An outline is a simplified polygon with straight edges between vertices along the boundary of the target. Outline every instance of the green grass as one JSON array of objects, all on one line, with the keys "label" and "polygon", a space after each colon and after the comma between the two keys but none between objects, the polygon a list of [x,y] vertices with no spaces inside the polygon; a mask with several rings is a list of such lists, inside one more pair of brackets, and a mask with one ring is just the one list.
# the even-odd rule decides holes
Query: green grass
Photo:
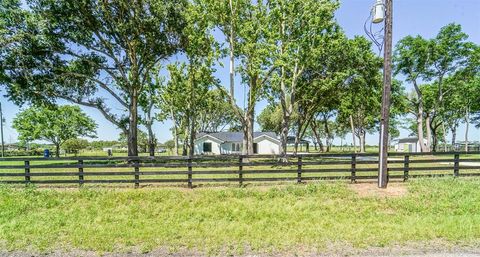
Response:
[{"label": "green grass", "polygon": [[477,244],[480,238],[480,179],[440,179],[417,179],[405,184],[410,192],[405,196],[393,198],[373,197],[359,197],[344,183],[331,183],[323,182],[300,185],[236,188],[201,188],[192,190],[168,188],[118,189],[45,189],[0,187],[0,245],[7,250],[28,250],[44,252],[55,250],[81,249],[102,252],[139,250],[144,252],[160,248],[167,248],[173,252],[183,249],[193,249],[213,254],[224,252],[232,253],[278,251],[290,251],[297,248],[320,250],[331,244],[347,245],[359,248],[409,244],[441,240],[451,244]]}]

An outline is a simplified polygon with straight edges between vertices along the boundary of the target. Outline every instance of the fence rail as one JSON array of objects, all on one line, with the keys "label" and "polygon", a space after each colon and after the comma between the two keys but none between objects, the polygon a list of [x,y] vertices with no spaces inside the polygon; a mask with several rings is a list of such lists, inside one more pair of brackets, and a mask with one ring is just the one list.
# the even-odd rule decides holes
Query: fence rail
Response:
[{"label": "fence rail", "polygon": [[[77,184],[81,187],[85,184],[131,184],[135,186],[154,184],[164,184],[185,185],[191,188],[196,185],[212,183],[237,183],[241,184],[254,182],[291,181],[299,183],[315,180],[323,180],[342,179],[354,182],[364,179],[376,179],[378,161],[377,154],[301,154],[299,155],[287,155],[286,159],[276,155],[198,156],[188,157],[184,156],[166,157],[73,157],[51,158],[0,158],[0,183],[15,184]],[[397,179],[405,181],[411,178],[430,176],[445,176],[464,177],[480,176],[480,152],[440,152],[438,153],[389,153],[389,179]]]}]

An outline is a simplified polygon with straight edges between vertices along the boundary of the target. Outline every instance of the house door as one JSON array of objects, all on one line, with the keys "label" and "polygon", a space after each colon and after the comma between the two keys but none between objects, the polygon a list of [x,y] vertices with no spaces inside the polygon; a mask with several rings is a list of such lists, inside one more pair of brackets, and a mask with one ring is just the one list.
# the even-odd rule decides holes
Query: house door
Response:
[{"label": "house door", "polygon": [[253,153],[256,154],[258,153],[258,144],[257,143],[253,143]]}]

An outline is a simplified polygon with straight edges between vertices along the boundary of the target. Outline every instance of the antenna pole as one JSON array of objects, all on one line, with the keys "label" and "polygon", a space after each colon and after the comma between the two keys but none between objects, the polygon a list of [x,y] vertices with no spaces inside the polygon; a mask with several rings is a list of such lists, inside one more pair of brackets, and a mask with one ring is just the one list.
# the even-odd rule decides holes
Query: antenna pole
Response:
[{"label": "antenna pole", "polygon": [[385,0],[386,15],[385,20],[384,62],[383,92],[382,99],[380,129],[379,152],[379,160],[378,183],[378,188],[386,188],[388,183],[388,166],[389,124],[390,102],[392,78],[392,48],[393,8],[393,0]]}]

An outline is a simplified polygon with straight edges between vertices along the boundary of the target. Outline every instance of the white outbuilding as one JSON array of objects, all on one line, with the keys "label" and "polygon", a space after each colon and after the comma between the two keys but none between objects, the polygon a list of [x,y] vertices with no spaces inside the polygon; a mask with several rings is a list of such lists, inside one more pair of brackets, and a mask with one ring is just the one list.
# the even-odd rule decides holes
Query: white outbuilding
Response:
[{"label": "white outbuilding", "polygon": [[419,139],[415,137],[411,137],[407,138],[403,138],[396,140],[395,149],[396,152],[413,152],[413,153],[417,152],[421,152],[421,148]]},{"label": "white outbuilding", "polygon": [[[243,132],[218,132],[214,133],[198,133],[195,142],[195,155],[213,155],[236,154],[241,154],[242,152]],[[253,137],[254,145],[253,143],[254,154],[279,154],[280,150],[280,141],[275,132],[254,132]]]}]

